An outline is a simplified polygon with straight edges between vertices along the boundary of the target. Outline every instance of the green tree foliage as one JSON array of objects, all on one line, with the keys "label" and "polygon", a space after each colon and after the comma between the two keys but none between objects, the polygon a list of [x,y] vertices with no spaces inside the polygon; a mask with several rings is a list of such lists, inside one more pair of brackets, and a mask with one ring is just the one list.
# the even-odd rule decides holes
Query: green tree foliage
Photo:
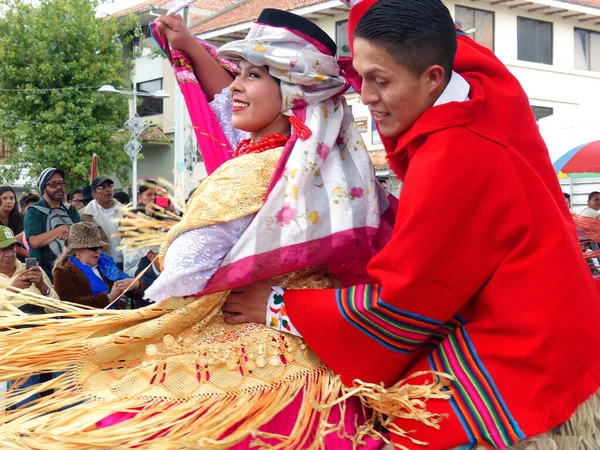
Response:
[{"label": "green tree foliage", "polygon": [[42,0],[34,6],[21,0],[0,0],[0,5],[5,5],[6,13],[0,20],[0,135],[13,150],[5,163],[11,167],[0,169],[0,182],[9,183],[15,180],[22,171],[26,176],[35,177],[46,167],[60,167],[64,169],[70,187],[88,184],[92,154],[98,153],[100,174],[116,173],[122,181],[126,181],[130,164],[129,158],[123,150],[124,139],[119,131],[128,115],[127,97],[118,95],[104,95],[97,92],[99,85],[130,86],[126,78],[131,62],[130,55],[126,50],[139,33],[139,23],[134,15],[119,20],[96,17],[95,9],[99,0]]}]

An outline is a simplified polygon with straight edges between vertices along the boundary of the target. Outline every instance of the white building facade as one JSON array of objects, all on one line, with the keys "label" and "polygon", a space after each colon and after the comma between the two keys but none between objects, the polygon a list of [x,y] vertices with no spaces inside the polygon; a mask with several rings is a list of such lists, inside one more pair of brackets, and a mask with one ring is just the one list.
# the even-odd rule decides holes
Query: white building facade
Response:
[{"label": "white building facade", "polygon": [[[585,139],[600,139],[600,0],[572,0],[577,3],[555,0],[448,0],[444,1],[458,25],[475,40],[493,50],[498,57],[520,81],[530,99],[530,103],[538,120],[554,116],[547,127],[540,127],[554,159],[579,144],[576,118],[585,112],[587,132]],[[340,54],[348,54],[347,28],[348,9],[336,0],[321,1],[317,0],[294,1],[248,0],[228,7],[194,24],[191,28],[197,36],[217,45],[244,37],[252,22],[264,7],[277,7],[288,10],[311,19],[336,40]],[[393,178],[386,163],[382,146],[367,108],[361,102],[357,94],[350,93],[347,98],[380,176]],[[164,59],[145,57],[137,61],[135,74],[137,83],[155,83],[146,86],[148,91],[160,89],[173,93],[176,86],[170,67]],[[144,158],[139,165],[140,176],[160,176],[173,180],[172,143],[147,145],[143,149]],[[173,134],[174,110],[172,98],[162,101],[162,113],[146,117],[167,135]],[[192,189],[206,174],[200,161],[193,170],[185,175],[184,189]],[[192,131],[186,114],[185,141]],[[560,132],[573,140],[553,138]],[[287,3],[306,6],[288,7]]]}]

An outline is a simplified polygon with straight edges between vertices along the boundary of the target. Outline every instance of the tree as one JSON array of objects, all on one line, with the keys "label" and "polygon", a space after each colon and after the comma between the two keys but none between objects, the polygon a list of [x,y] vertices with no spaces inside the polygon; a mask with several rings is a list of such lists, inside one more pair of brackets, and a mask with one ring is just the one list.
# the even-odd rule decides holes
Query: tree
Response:
[{"label": "tree", "polygon": [[4,163],[9,166],[0,170],[0,182],[11,183],[22,173],[33,178],[46,167],[59,167],[64,169],[69,187],[88,185],[92,153],[98,153],[100,174],[116,173],[125,183],[128,177],[129,158],[123,150],[124,139],[119,131],[128,115],[127,99],[123,96],[104,95],[97,92],[99,85],[129,86],[126,76],[132,60],[125,50],[138,35],[139,23],[135,15],[120,20],[96,17],[97,0],[41,0],[35,7],[20,0],[0,0],[0,4],[8,8],[4,16],[0,18],[0,135],[13,150]]}]

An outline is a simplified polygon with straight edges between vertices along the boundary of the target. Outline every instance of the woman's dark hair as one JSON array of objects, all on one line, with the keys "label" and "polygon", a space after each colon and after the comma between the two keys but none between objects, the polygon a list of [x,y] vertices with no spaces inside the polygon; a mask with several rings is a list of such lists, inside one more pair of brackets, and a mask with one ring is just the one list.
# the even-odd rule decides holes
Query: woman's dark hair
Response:
[{"label": "woman's dark hair", "polygon": [[4,225],[8,226],[12,230],[15,235],[17,235],[23,231],[23,220],[18,208],[17,196],[13,188],[9,186],[0,186],[0,197],[7,192],[12,192],[15,200],[13,207],[8,216],[7,221]]},{"label": "woman's dark hair", "polygon": [[157,182],[153,180],[149,179],[144,179],[140,184],[138,190],[138,195],[141,195],[146,191],[151,188],[152,188],[156,189],[158,186]]},{"label": "woman's dark hair", "polygon": [[440,0],[380,0],[371,6],[359,21],[354,33],[355,38],[361,38],[383,46],[398,63],[404,66],[417,76],[421,75],[425,70],[433,65],[440,65],[445,71],[446,81],[450,80],[457,47],[456,28],[450,13]]},{"label": "woman's dark hair", "polygon": [[83,194],[83,189],[81,188],[75,188],[71,190],[70,190],[67,195],[67,199],[68,201],[72,201],[73,200],[75,195],[80,194],[84,195]]}]

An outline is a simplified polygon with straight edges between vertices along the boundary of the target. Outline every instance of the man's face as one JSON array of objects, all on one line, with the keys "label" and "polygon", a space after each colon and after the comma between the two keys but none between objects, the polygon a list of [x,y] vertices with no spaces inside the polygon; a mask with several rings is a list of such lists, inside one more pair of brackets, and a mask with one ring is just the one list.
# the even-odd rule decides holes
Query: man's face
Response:
[{"label": "man's face", "polygon": [[153,202],[154,198],[156,194],[156,189],[152,188],[147,188],[143,193],[138,195],[138,202],[143,204],[146,206]]},{"label": "man's face", "polygon": [[[377,124],[382,135],[392,138],[398,137],[408,130],[425,111],[432,106],[444,87],[443,69],[439,66],[432,66],[418,76],[413,73],[405,66],[396,62],[393,56],[383,46],[374,44],[362,38],[356,38],[354,42],[354,67],[363,79],[361,97],[364,104],[368,106],[374,120]],[[442,79],[438,79],[441,71]]]},{"label": "man's face", "polygon": [[16,258],[16,245],[14,244],[4,249],[0,249],[0,266],[8,267],[10,268],[14,267],[15,262]]},{"label": "man's face", "polygon": [[69,203],[73,205],[78,211],[84,208],[83,195],[84,194],[79,193],[75,194],[74,194],[73,198]]},{"label": "man's face", "polygon": [[594,194],[590,200],[588,202],[588,206],[592,209],[596,210],[596,211],[600,210],[600,194]]},{"label": "man's face", "polygon": [[108,208],[112,205],[114,197],[113,198],[114,193],[113,189],[114,187],[113,183],[107,180],[100,185],[94,190],[93,195],[94,197],[101,206]]},{"label": "man's face", "polygon": [[63,177],[57,172],[55,172],[47,183],[45,187],[45,194],[52,200],[57,202],[61,202],[64,198],[65,194],[64,190],[65,184]]}]

